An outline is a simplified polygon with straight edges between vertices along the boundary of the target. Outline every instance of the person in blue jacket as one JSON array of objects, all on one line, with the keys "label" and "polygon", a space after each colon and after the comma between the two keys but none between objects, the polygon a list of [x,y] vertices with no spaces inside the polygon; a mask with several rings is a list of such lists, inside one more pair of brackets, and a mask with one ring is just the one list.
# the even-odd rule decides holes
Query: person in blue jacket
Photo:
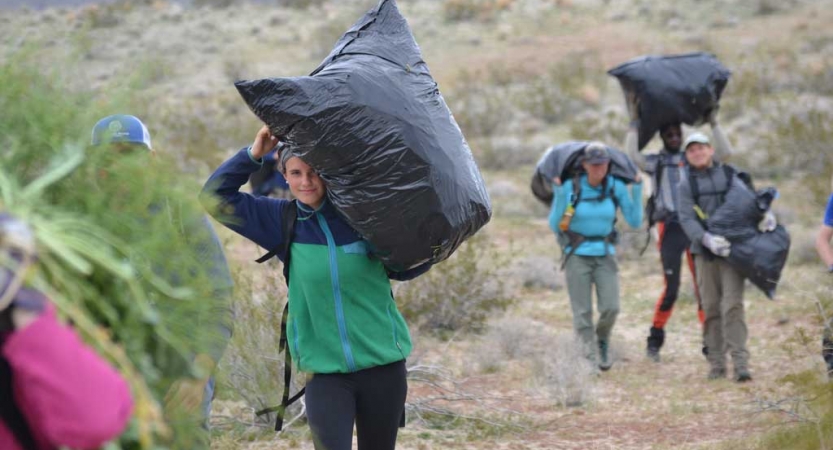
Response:
[{"label": "person in blue jacket", "polygon": [[[408,327],[393,298],[389,279],[407,280],[426,272],[431,266],[427,263],[403,272],[391,272],[370,251],[370,246],[343,218],[327,198],[327,186],[315,170],[285,148],[279,156],[279,165],[297,202],[297,217],[294,223],[294,236],[289,244],[287,341],[291,356],[298,370],[312,375],[306,386],[306,411],[316,450],[348,450],[352,448],[353,430],[355,424],[359,450],[393,450],[404,410],[407,388],[405,359],[411,353],[412,345]],[[267,249],[279,249],[276,256],[286,263],[287,253],[283,246],[283,216],[288,200],[255,196],[239,191],[252,173],[260,169],[265,155],[279,143],[266,125],[257,134],[252,146],[242,149],[221,165],[207,181],[201,198],[209,205],[212,198],[220,199],[220,207],[214,210],[217,219],[234,231]]]},{"label": "person in blue jacket", "polygon": [[[833,239],[833,193],[828,200],[822,223],[819,229],[816,240],[816,248],[818,253],[825,265],[828,273],[833,275],[833,245],[830,244]],[[825,325],[825,327],[822,344],[822,355],[825,361],[829,377],[833,380],[833,317]]]},{"label": "person in blue jacket", "polygon": [[[584,173],[562,183],[557,177],[554,181],[554,196],[549,223],[561,243],[565,257],[564,264],[567,285],[573,317],[573,329],[585,346],[591,360],[598,361],[599,368],[604,371],[609,370],[612,365],[609,350],[611,332],[619,311],[619,291],[618,268],[615,256],[616,233],[615,229],[616,211],[619,207],[631,228],[640,227],[642,220],[642,184],[639,175],[629,192],[625,182],[609,174],[610,154],[605,145],[594,141],[584,149],[581,162]],[[594,331],[593,320],[592,290],[595,285],[599,317]]]},{"label": "person in blue jacket", "polygon": [[[166,411],[183,411],[191,415],[200,417],[202,428],[195,437],[197,442],[184,444],[193,449],[209,447],[209,420],[216,388],[215,372],[217,365],[224,353],[233,333],[234,315],[232,304],[234,282],[219,239],[207,216],[203,214],[189,220],[183,231],[183,236],[199,259],[204,262],[206,271],[212,282],[212,299],[204,317],[194,318],[193,326],[204,327],[210,331],[211,338],[200,344],[201,349],[193,355],[193,364],[200,372],[194,376],[177,379],[169,389],[164,400]],[[147,127],[140,119],[132,115],[118,114],[102,118],[94,125],[91,135],[91,145],[123,154],[133,153],[146,154],[152,159],[157,156]],[[171,203],[165,200],[164,205],[155,205],[153,209],[171,217]],[[174,274],[161,274],[174,284],[178,283]]]}]

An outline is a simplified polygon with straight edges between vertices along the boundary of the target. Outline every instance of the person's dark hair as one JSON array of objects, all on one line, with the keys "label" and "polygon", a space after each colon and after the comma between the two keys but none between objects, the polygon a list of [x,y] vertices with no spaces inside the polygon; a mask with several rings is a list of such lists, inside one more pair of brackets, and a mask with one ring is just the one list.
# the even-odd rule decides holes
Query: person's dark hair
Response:
[{"label": "person's dark hair", "polygon": [[672,122],[670,123],[666,123],[660,126],[659,129],[660,135],[664,134],[667,130],[673,127],[681,128],[681,123],[679,122]]},{"label": "person's dark hair", "polygon": [[667,123],[660,127],[660,137],[666,150],[672,152],[676,152],[680,150],[680,146],[683,136],[681,123],[677,122],[670,123]]}]

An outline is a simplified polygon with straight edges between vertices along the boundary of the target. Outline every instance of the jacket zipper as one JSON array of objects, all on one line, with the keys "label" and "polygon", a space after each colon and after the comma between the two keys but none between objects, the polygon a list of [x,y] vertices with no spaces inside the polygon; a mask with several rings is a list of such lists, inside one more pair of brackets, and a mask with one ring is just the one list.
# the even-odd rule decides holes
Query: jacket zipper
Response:
[{"label": "jacket zipper", "polygon": [[394,341],[395,345],[399,350],[404,359],[404,353],[398,339],[398,335],[395,321],[391,312],[391,308],[392,304],[389,304],[387,310],[388,317],[391,323]]},{"label": "jacket zipper", "polygon": [[337,323],[343,351],[349,372],[353,372],[357,371],[347,333],[346,322],[343,309],[343,303],[341,295],[338,271],[336,248],[333,236],[325,219],[319,212],[316,212],[317,219],[326,237],[328,246],[331,278]]},{"label": "jacket zipper", "polygon": [[293,332],[294,330],[293,345],[297,359],[296,363],[300,371],[300,362],[301,356],[299,351],[299,347],[298,343],[299,339],[297,323],[293,318],[292,322]]}]

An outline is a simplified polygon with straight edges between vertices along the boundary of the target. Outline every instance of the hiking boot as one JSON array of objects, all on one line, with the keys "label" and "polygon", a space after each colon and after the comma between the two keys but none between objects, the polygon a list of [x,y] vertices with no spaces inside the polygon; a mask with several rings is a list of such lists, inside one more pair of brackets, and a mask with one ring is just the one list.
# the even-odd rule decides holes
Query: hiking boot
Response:
[{"label": "hiking boot", "polygon": [[655,347],[653,347],[649,345],[646,350],[646,356],[652,361],[656,363],[660,362],[659,348]]},{"label": "hiking boot", "polygon": [[647,338],[646,355],[652,360],[659,363],[659,352],[664,343],[665,334],[663,329],[652,326],[649,331],[649,335]]},{"label": "hiking boot", "polygon": [[743,383],[752,381],[752,379],[751,375],[747,369],[736,369],[735,372],[735,381],[738,383]]},{"label": "hiking boot", "polygon": [[607,341],[599,341],[598,345],[599,349],[599,369],[603,371],[608,371],[612,366],[612,362],[609,356],[609,347]]},{"label": "hiking boot", "polygon": [[707,379],[710,380],[714,380],[723,379],[727,377],[727,373],[725,368],[712,368],[708,374]]}]

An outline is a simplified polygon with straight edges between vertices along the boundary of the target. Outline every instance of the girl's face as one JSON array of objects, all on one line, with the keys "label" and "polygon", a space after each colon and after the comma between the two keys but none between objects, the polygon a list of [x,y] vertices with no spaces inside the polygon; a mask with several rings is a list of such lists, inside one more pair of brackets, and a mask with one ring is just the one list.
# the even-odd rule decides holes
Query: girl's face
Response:
[{"label": "girl's face", "polygon": [[317,209],[323,202],[326,192],[326,188],[323,181],[313,169],[298,157],[292,157],[286,161],[284,175],[290,187],[292,194],[301,202],[315,209]]},{"label": "girl's face", "polygon": [[588,182],[593,186],[600,184],[607,174],[609,169],[609,161],[601,164],[590,164],[587,162],[583,162],[582,164],[588,176]]}]

